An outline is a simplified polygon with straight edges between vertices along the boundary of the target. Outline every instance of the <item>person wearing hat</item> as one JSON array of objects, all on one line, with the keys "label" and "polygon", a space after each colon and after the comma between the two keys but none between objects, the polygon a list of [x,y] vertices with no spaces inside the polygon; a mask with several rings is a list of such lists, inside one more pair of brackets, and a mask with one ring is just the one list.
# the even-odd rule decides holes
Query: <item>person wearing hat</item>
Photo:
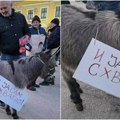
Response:
[{"label": "person wearing hat", "polygon": [[[35,35],[40,34],[38,35],[42,34],[46,36],[47,36],[47,34],[44,28],[42,26],[41,28],[41,23],[40,18],[36,15],[35,15],[32,20],[32,26],[29,27],[31,35]],[[39,85],[36,84],[36,81],[35,81],[31,83],[27,86],[27,89],[34,91],[36,91],[36,87],[35,89],[36,86],[38,89]]]},{"label": "person wearing hat", "polygon": [[60,32],[59,19],[58,18],[54,18],[51,22],[48,30],[48,37],[47,41],[48,41],[47,49],[53,49],[59,47],[60,43]]},{"label": "person wearing hat", "polygon": [[118,11],[120,10],[120,1],[98,1],[92,0],[94,1],[87,1],[86,8],[92,10],[102,11],[105,10]]},{"label": "person wearing hat", "polygon": [[41,28],[41,23],[40,18],[36,15],[35,15],[32,20],[32,26],[29,27],[30,31],[32,35],[35,34],[44,34],[46,36],[47,35],[45,30],[42,26]]},{"label": "person wearing hat", "polygon": [[[58,18],[54,18],[51,22],[48,30],[47,43],[47,49],[52,49],[52,50],[59,47],[60,45],[60,32],[59,19]],[[43,79],[45,80],[41,83],[39,84],[42,85],[47,85],[51,84],[54,85],[54,79]],[[55,69],[55,65],[54,67],[51,69]]]},{"label": "person wearing hat", "polygon": [[[32,20],[32,24],[29,28],[31,33],[31,35],[40,34],[38,35],[42,34],[46,36],[47,39],[47,34],[45,30],[41,25],[41,21],[39,17],[36,15],[35,15]],[[47,43],[45,38],[44,47],[46,50]]]}]

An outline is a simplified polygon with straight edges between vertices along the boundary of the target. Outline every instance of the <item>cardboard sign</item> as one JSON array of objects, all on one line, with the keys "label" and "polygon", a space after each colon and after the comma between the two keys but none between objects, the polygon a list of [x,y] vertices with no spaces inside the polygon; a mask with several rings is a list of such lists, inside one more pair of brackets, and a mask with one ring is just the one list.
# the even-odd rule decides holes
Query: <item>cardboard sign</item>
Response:
[{"label": "cardboard sign", "polygon": [[[38,44],[41,42],[44,44],[45,39],[45,35],[41,34],[43,35],[31,35],[30,42],[30,43],[32,47],[32,52],[31,50],[32,53],[41,52],[41,48],[39,47],[42,47]],[[43,46],[43,45],[42,44],[42,46]]]},{"label": "cardboard sign", "polygon": [[[75,78],[78,80],[82,81],[86,83],[102,90],[117,97],[120,97],[120,51],[105,44],[101,42],[94,39],[93,38],[87,49],[84,55],[75,72],[73,76]],[[94,43],[95,41],[95,45]]]},{"label": "cardboard sign", "polygon": [[20,110],[24,104],[27,100],[29,95],[24,91],[21,89],[17,88],[10,82],[6,79],[0,75],[0,100],[4,102],[5,103],[18,111],[20,111]]}]

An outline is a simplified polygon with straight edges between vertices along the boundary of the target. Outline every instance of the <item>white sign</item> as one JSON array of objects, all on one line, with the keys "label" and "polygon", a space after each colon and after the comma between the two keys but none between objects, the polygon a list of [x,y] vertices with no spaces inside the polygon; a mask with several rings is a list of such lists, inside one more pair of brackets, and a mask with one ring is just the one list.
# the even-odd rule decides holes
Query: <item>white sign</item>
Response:
[{"label": "white sign", "polygon": [[[44,45],[45,37],[45,35],[41,34],[43,35],[31,35],[30,42],[30,43],[32,46],[32,53],[41,52],[41,47],[40,49],[41,45],[40,47],[39,44],[41,41]],[[42,46],[43,48],[43,45]]]},{"label": "white sign", "polygon": [[73,76],[75,78],[88,84],[100,89],[117,97],[120,97],[120,51],[105,44],[101,42],[94,39],[93,38],[87,49],[84,55],[75,72]]},{"label": "white sign", "polygon": [[24,91],[21,89],[17,88],[10,82],[6,79],[0,75],[0,100],[4,102],[8,105],[17,110],[17,111],[21,111],[20,110],[24,104],[27,100],[29,95]]}]

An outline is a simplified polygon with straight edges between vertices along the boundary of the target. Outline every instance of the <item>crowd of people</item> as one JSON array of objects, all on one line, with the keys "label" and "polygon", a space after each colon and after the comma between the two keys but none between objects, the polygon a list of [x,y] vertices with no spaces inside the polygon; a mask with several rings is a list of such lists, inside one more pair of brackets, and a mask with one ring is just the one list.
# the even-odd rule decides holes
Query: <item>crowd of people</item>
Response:
[{"label": "crowd of people", "polygon": [[[12,2],[10,1],[0,1],[0,57],[1,60],[10,61],[16,60],[26,56],[25,52],[21,52],[20,43],[19,39],[25,36],[26,39],[30,40],[31,35],[38,34],[40,35],[41,34],[45,35],[44,49],[42,50],[50,49],[54,49],[59,47],[60,45],[60,32],[59,19],[57,18],[55,18],[52,20],[51,21],[47,32],[43,27],[42,27],[40,18],[36,15],[33,17],[31,25],[29,26],[23,14],[16,12],[15,11],[12,7]],[[36,84],[36,81],[33,82],[27,86],[28,89],[34,91],[37,89],[34,87],[38,87],[40,86]],[[39,84],[43,85],[49,85],[49,81],[44,80],[42,83]],[[3,107],[4,105],[4,104],[1,100],[0,103]],[[29,45],[28,47],[32,47],[31,48],[33,47]],[[56,60],[58,58],[57,56]],[[30,48],[29,51],[31,50]]]},{"label": "crowd of people", "polygon": [[[32,20],[32,23],[30,27],[29,27],[31,35],[35,35],[40,34],[38,35],[42,34],[45,35],[45,41],[43,47],[44,45],[44,50],[47,49],[54,49],[59,47],[60,45],[60,31],[59,20],[58,18],[54,18],[53,21],[52,19],[48,28],[48,32],[47,33],[43,27],[42,27],[40,19],[37,15],[35,15]],[[26,87],[29,89],[33,91],[37,90],[36,89],[35,87],[39,87],[40,86],[36,84],[35,81],[31,83]],[[39,84],[42,85],[49,85],[50,82],[51,84],[51,81],[45,79],[42,83]],[[60,53],[59,51],[57,55],[56,53],[56,62],[58,59],[58,55],[59,57]],[[53,81],[55,80],[53,79],[52,79]]]},{"label": "crowd of people", "polygon": [[[83,0],[82,2],[86,4],[86,8],[88,9],[100,11],[107,10],[119,11],[120,9],[120,1],[113,1],[115,0],[107,1],[108,0],[101,1],[97,0],[99,1],[95,0]],[[70,0],[61,0],[61,4],[70,4],[70,1],[73,2]]]},{"label": "crowd of people", "polygon": [[94,1],[87,1],[86,6],[87,9],[91,9],[99,11],[108,10],[119,11],[120,9],[120,1],[96,1],[92,0]]}]

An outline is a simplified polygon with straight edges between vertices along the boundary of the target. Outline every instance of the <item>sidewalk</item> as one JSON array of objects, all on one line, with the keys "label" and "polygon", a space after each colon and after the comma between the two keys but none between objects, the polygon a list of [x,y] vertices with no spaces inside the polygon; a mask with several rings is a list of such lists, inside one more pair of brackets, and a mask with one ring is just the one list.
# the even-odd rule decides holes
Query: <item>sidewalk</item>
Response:
[{"label": "sidewalk", "polygon": [[61,104],[61,113],[62,119],[120,119],[120,98],[117,98],[113,96],[109,95],[106,93],[102,91],[88,85],[77,81],[80,84],[83,91],[83,94],[81,94],[81,97],[83,101],[84,111],[81,112],[77,111],[75,106],[71,101],[69,97],[70,95],[70,93],[66,84],[64,80],[61,77],[61,84],[62,88],[61,99],[62,97]]}]

